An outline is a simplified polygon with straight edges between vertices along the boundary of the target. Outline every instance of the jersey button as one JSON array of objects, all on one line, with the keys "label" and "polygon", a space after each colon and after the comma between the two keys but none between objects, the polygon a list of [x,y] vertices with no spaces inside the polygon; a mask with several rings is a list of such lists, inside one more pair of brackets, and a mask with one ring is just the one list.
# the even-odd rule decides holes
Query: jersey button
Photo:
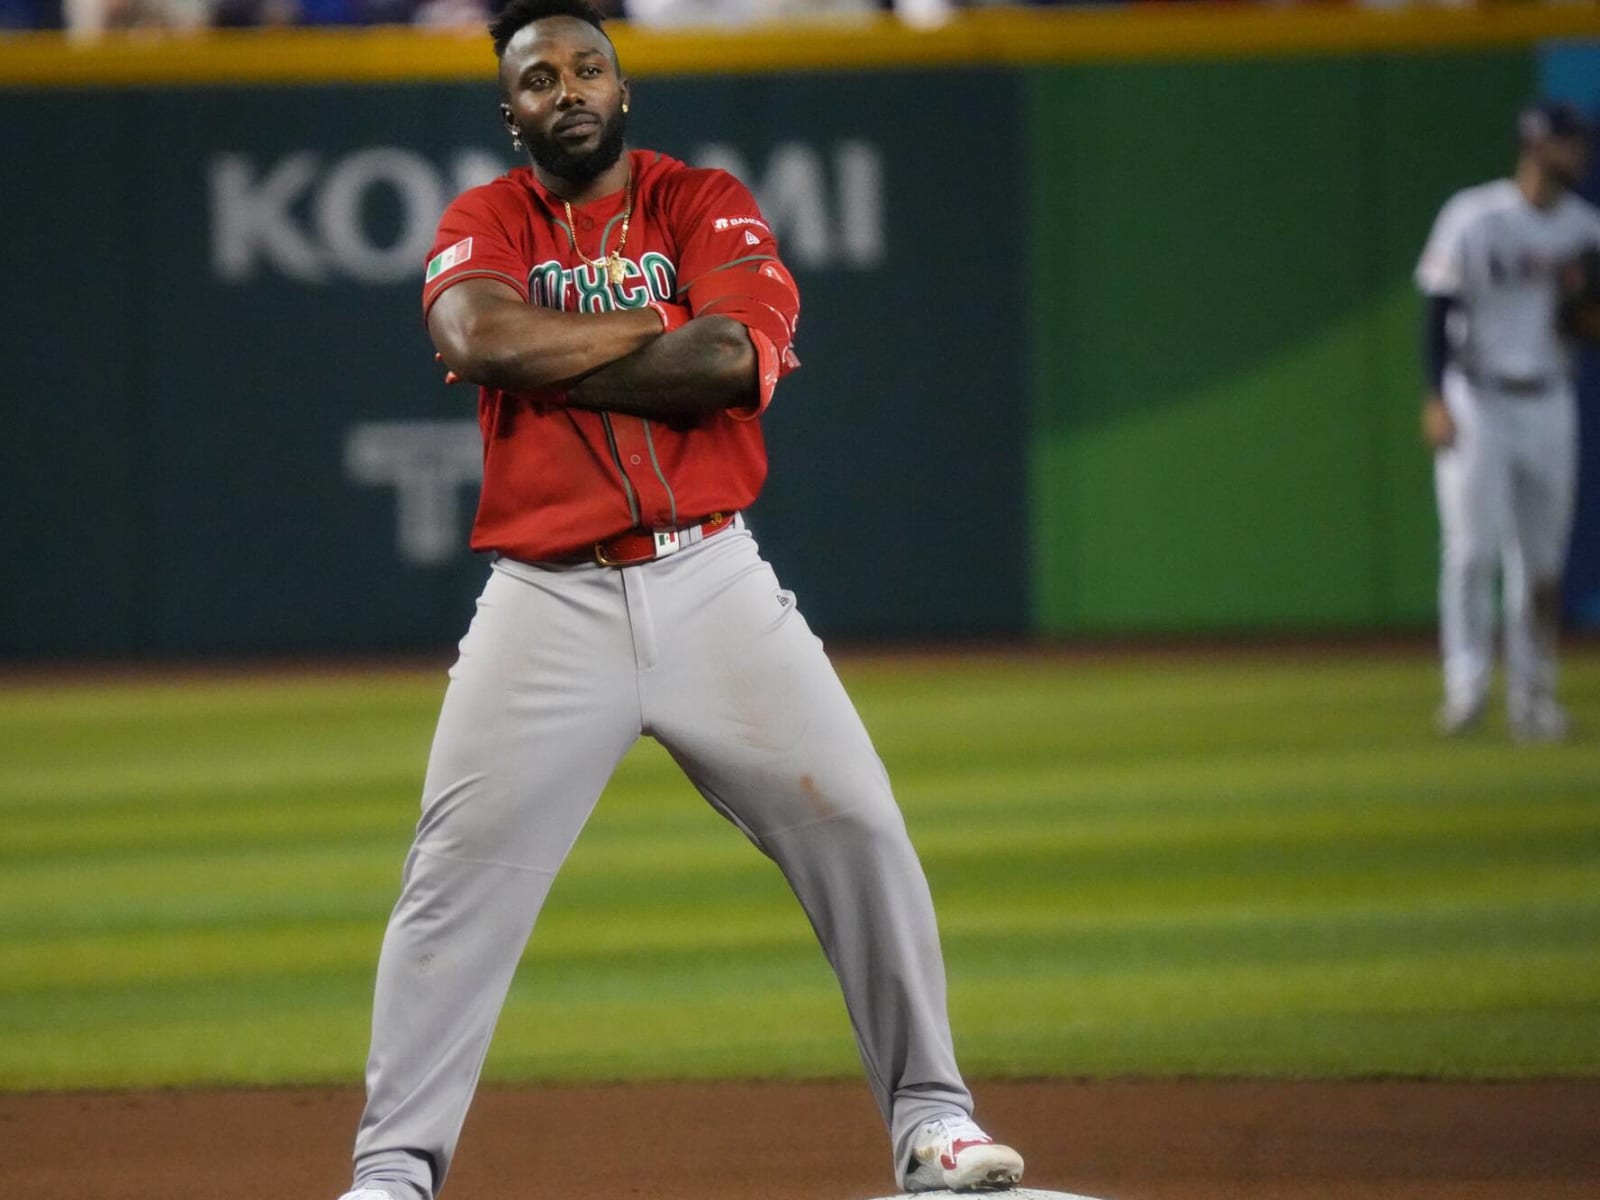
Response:
[{"label": "jersey button", "polygon": [[641,461],[641,456],[635,454],[630,456],[630,463],[633,465],[640,465]]},{"label": "jersey button", "polygon": [[580,224],[583,229],[588,230],[592,229],[594,225],[594,221],[586,216],[580,219]]}]

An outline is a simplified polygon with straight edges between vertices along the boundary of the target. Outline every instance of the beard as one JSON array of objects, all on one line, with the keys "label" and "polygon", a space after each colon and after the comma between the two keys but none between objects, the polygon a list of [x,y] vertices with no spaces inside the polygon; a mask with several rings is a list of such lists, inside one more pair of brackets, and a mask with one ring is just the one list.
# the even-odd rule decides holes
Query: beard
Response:
[{"label": "beard", "polygon": [[616,163],[623,151],[626,131],[626,114],[619,109],[603,122],[599,139],[591,150],[574,152],[563,145],[553,136],[524,134],[529,153],[533,161],[546,172],[573,183],[588,183]]}]

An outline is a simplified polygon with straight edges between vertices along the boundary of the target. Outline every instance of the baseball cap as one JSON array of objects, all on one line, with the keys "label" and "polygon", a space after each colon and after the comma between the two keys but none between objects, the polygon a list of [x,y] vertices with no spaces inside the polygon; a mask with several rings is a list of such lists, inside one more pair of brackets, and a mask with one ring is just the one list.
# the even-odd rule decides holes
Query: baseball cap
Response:
[{"label": "baseball cap", "polygon": [[1526,107],[1517,116],[1517,132],[1519,141],[1525,144],[1553,137],[1590,139],[1593,135],[1591,126],[1577,106],[1565,101],[1550,101]]}]

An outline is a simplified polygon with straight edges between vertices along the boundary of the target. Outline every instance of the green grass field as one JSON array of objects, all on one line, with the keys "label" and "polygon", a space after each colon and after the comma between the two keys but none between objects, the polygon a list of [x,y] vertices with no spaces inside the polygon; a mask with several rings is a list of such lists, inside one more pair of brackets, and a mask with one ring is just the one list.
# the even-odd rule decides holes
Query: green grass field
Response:
[{"label": "green grass field", "polygon": [[[1566,694],[1589,735],[1566,746],[1514,748],[1496,723],[1467,743],[1442,744],[1430,733],[1434,663],[1418,652],[845,662],[843,672],[888,764],[941,908],[958,1046],[972,1076],[1194,1075],[1519,1077],[1600,1073],[1600,650],[1570,655]],[[412,823],[443,672],[338,677],[0,687],[0,1089],[360,1080],[374,961]],[[774,868],[709,811],[658,748],[645,743],[626,761],[555,888],[502,1018],[487,1075],[499,1079],[851,1076],[858,1070],[843,1008],[806,924]]]}]

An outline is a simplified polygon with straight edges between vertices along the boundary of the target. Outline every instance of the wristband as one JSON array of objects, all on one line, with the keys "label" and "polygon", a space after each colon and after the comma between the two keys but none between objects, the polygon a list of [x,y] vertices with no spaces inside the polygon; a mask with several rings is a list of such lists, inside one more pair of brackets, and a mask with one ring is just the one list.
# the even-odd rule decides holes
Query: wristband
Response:
[{"label": "wristband", "polygon": [[758,392],[755,404],[747,408],[726,410],[731,418],[742,421],[752,420],[762,414],[770,403],[777,383],[781,375],[799,364],[790,351],[779,349],[768,336],[759,330],[750,328],[748,334],[756,354]]},{"label": "wristband", "polygon": [[651,299],[647,301],[647,306],[660,316],[662,323],[662,335],[684,326],[692,316],[687,307]]}]

